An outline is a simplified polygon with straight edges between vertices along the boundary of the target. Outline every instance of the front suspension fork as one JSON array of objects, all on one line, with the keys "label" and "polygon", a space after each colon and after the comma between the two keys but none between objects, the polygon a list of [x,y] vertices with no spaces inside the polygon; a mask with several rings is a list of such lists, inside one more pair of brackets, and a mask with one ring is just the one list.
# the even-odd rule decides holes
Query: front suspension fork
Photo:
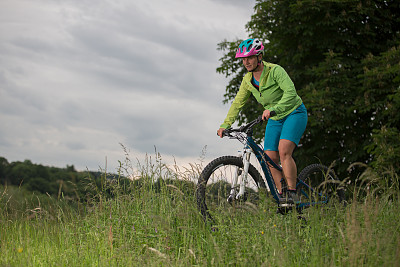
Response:
[{"label": "front suspension fork", "polygon": [[[249,171],[251,153],[251,149],[245,149],[243,156],[239,151],[239,157],[242,157],[243,161],[243,171],[238,167],[236,167],[235,173],[233,178],[232,181],[231,187],[230,194],[227,200],[227,201],[231,203],[234,199],[238,200],[239,199],[244,199],[245,195],[245,187],[247,183],[248,169]],[[238,183],[239,178],[240,174],[242,177],[239,187],[239,193],[236,194],[236,190]]]}]

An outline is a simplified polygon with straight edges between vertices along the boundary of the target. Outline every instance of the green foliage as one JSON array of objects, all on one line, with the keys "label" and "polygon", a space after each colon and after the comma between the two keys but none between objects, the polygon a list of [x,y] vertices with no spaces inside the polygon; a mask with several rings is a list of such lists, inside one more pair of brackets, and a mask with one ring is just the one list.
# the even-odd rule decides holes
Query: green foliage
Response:
[{"label": "green foliage", "polygon": [[6,173],[6,169],[8,168],[9,164],[7,159],[3,157],[0,157],[0,177],[5,177]]},{"label": "green foliage", "polygon": [[400,175],[400,131],[396,128],[387,128],[384,126],[379,130],[374,130],[372,137],[372,143],[366,147],[368,152],[370,152],[374,157],[373,161],[371,162],[371,166],[375,168],[379,172],[384,172],[388,170],[391,170]]},{"label": "green foliage", "polygon": [[364,108],[359,111],[366,113],[372,113],[371,123],[375,129],[372,132],[371,141],[366,147],[367,151],[372,155],[372,160],[371,165],[379,172],[391,170],[400,175],[400,116],[399,112],[400,108],[400,46],[392,48],[378,56],[369,55],[363,62],[364,68],[364,73],[361,77],[363,78],[365,91],[357,100],[360,106]]},{"label": "green foliage", "polygon": [[[81,266],[265,266],[356,266],[360,265],[377,266],[395,266],[400,260],[398,246],[400,238],[399,218],[400,210],[400,193],[392,190],[377,194],[362,186],[354,187],[354,201],[346,206],[324,206],[305,209],[300,221],[297,212],[291,212],[284,216],[276,214],[276,205],[268,194],[241,207],[235,206],[222,210],[214,216],[216,224],[205,223],[196,206],[195,188],[202,165],[193,164],[191,168],[180,171],[176,165],[172,170],[161,162],[161,157],[157,156],[155,163],[147,159],[137,175],[129,160],[120,166],[127,170],[126,176],[135,179],[108,179],[109,174],[96,172],[85,178],[92,182],[85,185],[92,188],[91,195],[80,201],[71,201],[64,197],[57,198],[36,192],[28,192],[24,186],[0,186],[0,223],[5,234],[0,233],[0,266],[52,266],[56,265]],[[362,180],[371,190],[380,189],[380,181],[376,173],[364,172]],[[78,172],[76,179],[80,184],[81,178]]]},{"label": "green foliage", "polygon": [[387,164],[377,167],[371,167],[365,164],[360,163],[357,163],[350,165],[349,170],[352,170],[358,167],[363,170],[357,179],[354,187],[354,199],[361,199],[365,201],[366,196],[372,198],[381,199],[385,202],[390,202],[393,200],[397,201],[400,197],[400,178],[399,174],[395,172],[392,165]]},{"label": "green foliage", "polygon": [[[294,212],[284,216],[275,213],[276,208],[269,199],[263,199],[258,205],[250,204],[248,210],[231,209],[221,211],[217,216],[218,225],[213,228],[203,222],[202,217],[197,211],[194,190],[195,183],[185,180],[176,180],[175,175],[153,182],[152,175],[148,174],[130,183],[134,186],[128,194],[116,183],[110,186],[115,194],[114,198],[104,199],[100,196],[83,207],[73,207],[66,205],[64,199],[57,200],[46,195],[28,193],[19,187],[8,188],[0,187],[0,203],[8,210],[0,209],[0,222],[5,233],[0,235],[1,252],[0,265],[9,266],[52,266],[56,265],[81,266],[301,266],[356,266],[360,265],[377,266],[395,266],[399,261],[398,244],[400,237],[400,229],[398,223],[400,211],[399,197],[389,201],[376,199],[373,195],[368,195],[362,203],[354,202],[345,207],[329,208],[316,207],[305,210],[301,221]],[[101,195],[105,195],[109,188],[104,186]],[[22,197],[17,202],[15,196]]]},{"label": "green foliage", "polygon": [[[104,187],[109,185],[111,181],[121,183],[126,183],[127,178],[114,174],[110,174],[99,172],[87,171],[81,172],[77,172],[73,165],[62,168],[44,166],[39,164],[33,164],[29,159],[22,162],[13,162],[9,163],[4,157],[0,157],[0,184],[18,186],[32,192],[36,192],[49,195],[57,198],[64,197],[73,200],[84,201],[103,191]],[[113,192],[109,191],[105,197],[111,197]]]},{"label": "green foliage", "polygon": [[56,191],[55,184],[50,184],[49,181],[44,178],[40,177],[35,177],[28,180],[30,181],[26,184],[26,188],[30,191],[36,191],[44,194],[49,192],[52,193]]},{"label": "green foliage", "polygon": [[[399,52],[398,48],[400,32],[400,1],[294,1],[290,0],[274,1],[265,1],[257,0],[254,10],[254,14],[246,26],[251,37],[258,37],[264,40],[266,50],[264,59],[283,66],[294,81],[297,90],[309,112],[309,122],[302,142],[302,147],[296,153],[300,169],[306,165],[315,162],[315,158],[326,164],[336,161],[338,165],[338,173],[343,174],[350,162],[370,162],[376,156],[363,149],[371,143],[374,129],[379,129],[384,125],[397,128],[399,124],[399,95]],[[220,59],[221,65],[216,71],[232,79],[227,86],[224,103],[233,100],[245,71],[238,60],[234,59],[234,52],[240,40],[230,42],[225,40],[217,46],[227,53]],[[239,124],[250,121],[262,112],[262,107],[252,99],[247,103],[238,120]],[[259,141],[263,138],[262,128],[255,134]]]},{"label": "green foliage", "polygon": [[372,113],[373,115],[371,122],[374,128],[378,129],[385,124],[388,127],[395,127],[399,128],[400,122],[400,115],[398,111],[400,106],[400,40],[397,38],[397,46],[391,47],[386,51],[376,56],[369,54],[367,56],[362,62],[364,72],[359,77],[363,84],[363,94],[358,95],[355,105],[359,107],[360,112],[365,113]]}]

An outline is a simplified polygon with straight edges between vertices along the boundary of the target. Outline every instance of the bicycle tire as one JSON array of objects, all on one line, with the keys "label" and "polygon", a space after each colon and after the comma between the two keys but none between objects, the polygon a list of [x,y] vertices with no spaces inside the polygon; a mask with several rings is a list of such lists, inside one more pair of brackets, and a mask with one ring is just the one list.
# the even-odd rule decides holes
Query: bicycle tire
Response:
[{"label": "bicycle tire", "polygon": [[345,203],[344,195],[345,196],[340,180],[338,180],[336,175],[334,171],[326,166],[321,164],[313,164],[304,168],[298,176],[298,180],[302,181],[303,183],[298,182],[297,187],[297,191],[302,203],[308,203],[311,205],[305,205],[305,207],[310,206],[314,204],[328,204]]},{"label": "bicycle tire", "polygon": [[[243,168],[243,161],[241,157],[231,156],[222,156],[211,161],[204,169],[200,175],[197,186],[196,191],[197,206],[205,221],[209,220],[214,222],[214,214],[224,212],[233,208],[238,208],[241,202],[230,204],[227,200],[231,186],[231,178],[238,166],[241,171]],[[254,202],[258,200],[258,188],[266,188],[265,184],[260,174],[254,166],[250,164],[248,172],[248,178],[247,180],[251,187],[246,187],[247,198],[249,202]],[[257,190],[250,188],[255,186]],[[221,181],[217,179],[221,177]]]}]

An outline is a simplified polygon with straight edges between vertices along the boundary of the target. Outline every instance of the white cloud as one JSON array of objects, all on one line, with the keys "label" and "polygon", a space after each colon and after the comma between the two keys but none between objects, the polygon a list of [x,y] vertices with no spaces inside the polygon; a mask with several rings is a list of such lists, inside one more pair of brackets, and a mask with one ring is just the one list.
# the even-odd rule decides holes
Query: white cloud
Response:
[{"label": "white cloud", "polygon": [[232,152],[233,142],[217,138],[215,132],[226,114],[228,106],[223,106],[222,102],[226,80],[215,72],[221,54],[216,49],[217,43],[225,39],[245,38],[245,25],[253,12],[254,0],[241,1],[213,0],[175,0],[171,1],[155,0],[138,1],[118,0],[98,0],[94,6],[93,1],[3,0],[0,4],[0,133],[0,155],[11,161],[29,159],[36,163],[59,166],[74,164],[78,169],[95,169],[103,165],[106,157],[109,168],[114,169],[124,154],[119,143],[125,144],[139,158],[146,153],[152,154],[155,147],[166,158],[174,157],[186,162],[196,159],[204,146],[208,145],[208,158]]}]

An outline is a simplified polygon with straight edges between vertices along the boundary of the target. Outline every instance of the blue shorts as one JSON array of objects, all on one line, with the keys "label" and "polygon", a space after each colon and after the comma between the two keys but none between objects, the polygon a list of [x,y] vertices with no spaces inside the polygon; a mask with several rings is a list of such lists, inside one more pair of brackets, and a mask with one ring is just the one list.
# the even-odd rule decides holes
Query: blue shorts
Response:
[{"label": "blue shorts", "polygon": [[269,119],[266,127],[264,143],[264,150],[271,151],[278,151],[279,142],[281,138],[282,139],[290,140],[298,146],[300,140],[306,128],[308,118],[307,111],[306,107],[302,103],[299,107],[283,119],[277,121]]}]

